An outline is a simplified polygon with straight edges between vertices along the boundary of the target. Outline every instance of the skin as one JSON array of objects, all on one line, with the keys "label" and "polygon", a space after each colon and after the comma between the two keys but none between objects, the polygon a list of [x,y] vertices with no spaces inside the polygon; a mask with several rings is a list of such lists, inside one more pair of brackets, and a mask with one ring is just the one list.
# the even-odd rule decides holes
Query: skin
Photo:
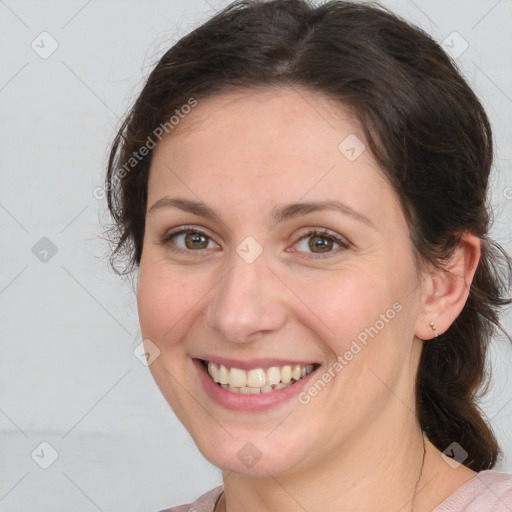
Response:
[{"label": "skin", "polygon": [[[422,344],[435,336],[428,322],[434,321],[440,334],[450,326],[464,306],[480,254],[480,240],[467,234],[454,254],[450,272],[416,268],[408,227],[396,195],[368,150],[351,162],[337,146],[351,133],[364,141],[361,128],[347,110],[308,90],[284,88],[225,93],[203,99],[172,133],[160,142],[154,152],[148,186],[148,209],[163,196],[200,200],[214,210],[221,220],[208,219],[170,206],[148,213],[137,285],[138,308],[142,335],[158,347],[161,355],[149,366],[157,385],[205,458],[223,470],[224,492],[216,511],[371,511],[410,510],[416,482],[420,491],[414,500],[414,512],[431,510],[476,473],[463,466],[453,470],[427,440],[423,472],[419,481],[423,451],[422,433],[415,414],[414,383]],[[327,369],[350,348],[352,341],[397,302],[403,307],[307,405],[294,399],[264,412],[229,411],[212,401],[204,390],[190,359],[206,353],[236,359],[271,357],[317,362]],[[271,225],[267,219],[272,209],[293,202],[329,200],[340,200],[369,219],[373,227],[341,212],[322,210]],[[346,249],[326,238],[330,251],[322,252],[308,245],[313,235],[301,239],[310,228],[325,228],[350,243]],[[201,248],[186,248],[184,234],[162,243],[170,229],[185,225],[203,229],[208,236]],[[250,264],[235,249],[249,235],[263,248],[263,253]],[[248,468],[236,454],[250,441],[262,455],[254,466]],[[180,247],[185,253],[171,251]]]}]

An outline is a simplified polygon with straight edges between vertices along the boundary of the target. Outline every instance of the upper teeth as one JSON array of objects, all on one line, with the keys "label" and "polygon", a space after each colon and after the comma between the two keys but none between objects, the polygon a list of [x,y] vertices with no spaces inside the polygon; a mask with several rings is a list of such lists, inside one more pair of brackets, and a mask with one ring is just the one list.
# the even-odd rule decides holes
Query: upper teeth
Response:
[{"label": "upper teeth", "polygon": [[280,367],[271,367],[267,369],[258,368],[247,371],[237,368],[228,368],[222,364],[218,365],[212,362],[208,362],[208,372],[214,381],[222,385],[228,385],[232,387],[242,388],[246,387],[263,389],[267,390],[268,386],[277,385],[280,383],[287,384],[293,379],[296,381],[308,374],[313,370],[314,365],[287,365]]}]

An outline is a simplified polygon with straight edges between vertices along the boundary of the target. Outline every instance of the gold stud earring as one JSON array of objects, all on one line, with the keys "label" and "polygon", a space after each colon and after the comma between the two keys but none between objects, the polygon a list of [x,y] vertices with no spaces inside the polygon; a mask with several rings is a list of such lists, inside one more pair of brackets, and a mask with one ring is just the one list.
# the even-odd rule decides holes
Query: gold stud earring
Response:
[{"label": "gold stud earring", "polygon": [[437,332],[437,328],[434,322],[432,320],[429,324],[432,329],[436,334],[434,339],[437,341],[439,334]]}]

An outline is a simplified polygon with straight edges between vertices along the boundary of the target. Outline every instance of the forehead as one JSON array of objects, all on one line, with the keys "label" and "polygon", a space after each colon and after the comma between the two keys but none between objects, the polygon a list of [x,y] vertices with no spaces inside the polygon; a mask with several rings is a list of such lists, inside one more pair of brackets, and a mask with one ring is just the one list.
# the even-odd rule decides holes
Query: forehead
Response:
[{"label": "forehead", "polygon": [[214,207],[229,209],[224,199],[228,196],[235,207],[242,203],[253,212],[285,202],[333,199],[348,202],[368,216],[378,216],[385,212],[389,214],[397,205],[395,194],[367,149],[361,127],[349,110],[321,95],[305,89],[283,88],[224,93],[201,100],[170,134],[157,145],[153,157],[148,188],[148,204],[166,194],[199,198]]}]

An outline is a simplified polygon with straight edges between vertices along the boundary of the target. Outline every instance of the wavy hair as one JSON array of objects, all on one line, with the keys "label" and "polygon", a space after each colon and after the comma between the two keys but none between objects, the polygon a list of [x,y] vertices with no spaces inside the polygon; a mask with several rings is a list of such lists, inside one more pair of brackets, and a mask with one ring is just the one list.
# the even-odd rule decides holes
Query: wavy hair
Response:
[{"label": "wavy hair", "polygon": [[[398,197],[408,224],[417,261],[444,268],[463,233],[472,233],[481,239],[481,256],[465,307],[449,329],[436,340],[423,345],[416,383],[416,403],[419,422],[433,444],[442,452],[455,440],[469,453],[463,464],[476,471],[493,468],[499,455],[497,440],[478,405],[487,376],[486,351],[496,329],[503,330],[499,322],[500,309],[512,303],[510,296],[512,261],[502,247],[489,237],[491,214],[488,185],[493,158],[492,133],[488,118],[479,100],[443,49],[428,34],[380,6],[335,0],[316,6],[305,0],[274,0],[265,2],[237,0],[174,44],[159,60],[120,127],[111,147],[105,183],[108,206],[113,222],[107,236],[113,246],[109,261],[117,274],[128,274],[138,267],[142,253],[151,149],[141,156],[140,148],[148,138],[191,98],[198,100],[224,91],[277,86],[305,87],[349,107],[363,125],[368,145]],[[122,270],[115,265],[121,259],[126,264]],[[137,152],[137,162],[129,161]]]}]

